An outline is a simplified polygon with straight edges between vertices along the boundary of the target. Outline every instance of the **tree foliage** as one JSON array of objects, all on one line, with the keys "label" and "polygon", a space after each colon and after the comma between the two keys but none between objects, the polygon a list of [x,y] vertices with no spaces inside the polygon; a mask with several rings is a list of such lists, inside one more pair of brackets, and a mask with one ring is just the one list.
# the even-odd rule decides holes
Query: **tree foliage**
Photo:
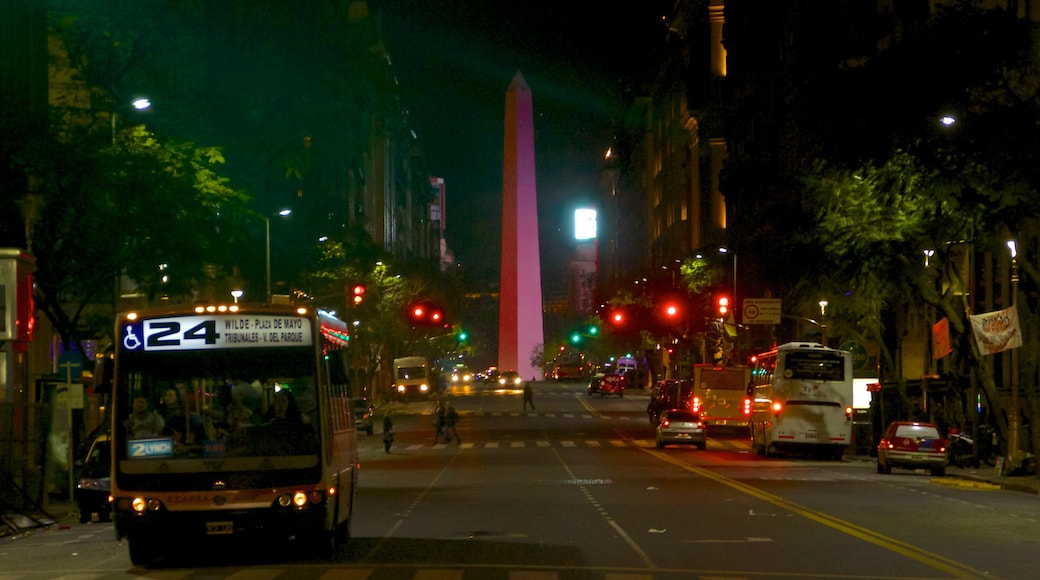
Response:
[{"label": "tree foliage", "polygon": [[[1002,240],[1017,237],[1026,252],[1035,251],[1040,203],[1035,192],[1040,188],[1040,151],[1036,122],[1040,115],[1040,67],[1032,47],[1037,27],[998,10],[981,11],[955,2],[951,8],[938,10],[922,33],[904,39],[868,64],[866,71],[849,72],[845,87],[875,97],[880,81],[893,79],[911,97],[900,114],[889,117],[868,114],[874,148],[860,148],[857,156],[848,156],[850,148],[837,148],[801,174],[803,207],[814,223],[800,239],[805,245],[818,248],[819,269],[807,272],[784,298],[810,305],[823,293],[840,298],[831,301],[835,329],[840,335],[881,344],[885,374],[897,371],[895,350],[901,345],[895,316],[919,316],[930,326],[929,311],[950,321],[955,351],[944,367],[952,383],[964,387],[974,370],[988,401],[996,408],[1004,403],[989,360],[978,355],[966,320],[970,298],[975,291],[967,253],[1006,255]],[[1022,353],[1036,352],[1036,300],[1018,301],[1026,345]],[[1032,386],[1026,390],[1026,416],[1031,424],[1037,419],[1039,393]],[[1035,355],[1027,355],[1023,367],[1024,384],[1037,385]],[[943,128],[937,123],[940,111],[955,117],[957,123]],[[1035,271],[1023,274],[1024,287],[1037,288]],[[1006,434],[1006,417],[996,413],[993,419]],[[997,307],[1011,305],[1005,296]]]}]

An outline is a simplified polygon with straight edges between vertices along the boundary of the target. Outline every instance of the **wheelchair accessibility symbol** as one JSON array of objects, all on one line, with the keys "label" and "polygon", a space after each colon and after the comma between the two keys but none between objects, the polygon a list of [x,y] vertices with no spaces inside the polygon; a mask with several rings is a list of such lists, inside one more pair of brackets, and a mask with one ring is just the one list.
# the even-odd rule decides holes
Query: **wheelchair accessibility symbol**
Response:
[{"label": "wheelchair accessibility symbol", "polygon": [[135,335],[133,326],[126,326],[126,335],[123,339],[123,345],[126,350],[137,350],[142,344],[141,340]]}]

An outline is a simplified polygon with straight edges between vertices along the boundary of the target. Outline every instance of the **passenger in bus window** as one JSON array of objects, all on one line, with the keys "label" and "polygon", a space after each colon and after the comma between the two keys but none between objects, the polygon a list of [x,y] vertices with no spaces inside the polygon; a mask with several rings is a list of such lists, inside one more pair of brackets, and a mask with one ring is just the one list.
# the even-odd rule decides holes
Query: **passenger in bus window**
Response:
[{"label": "passenger in bus window", "polygon": [[224,422],[228,431],[232,432],[241,427],[247,427],[252,425],[254,421],[254,412],[244,402],[244,394],[241,389],[234,389],[231,394],[231,402],[225,410],[225,415]]},{"label": "passenger in bus window", "polygon": [[174,450],[177,455],[182,455],[195,453],[201,450],[201,446],[204,436],[201,428],[193,426],[189,420],[184,414],[172,416],[167,423],[163,433],[173,439],[174,445]]},{"label": "passenger in bus window", "polygon": [[265,424],[304,424],[304,418],[297,403],[291,392],[286,389],[281,389],[275,393],[271,406],[265,416]]},{"label": "passenger in bus window", "polygon": [[124,426],[127,430],[128,439],[144,439],[160,437],[165,427],[165,422],[159,414],[149,409],[148,400],[141,395],[133,399],[132,406],[133,410],[131,414],[124,422]]}]

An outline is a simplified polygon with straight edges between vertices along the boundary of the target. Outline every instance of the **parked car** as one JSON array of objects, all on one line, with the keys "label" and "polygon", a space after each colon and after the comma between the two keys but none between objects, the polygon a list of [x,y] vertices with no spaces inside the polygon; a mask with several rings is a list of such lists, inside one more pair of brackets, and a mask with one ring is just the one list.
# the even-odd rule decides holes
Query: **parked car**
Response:
[{"label": "parked car", "polygon": [[893,467],[908,469],[928,469],[933,476],[945,476],[945,467],[947,463],[946,442],[939,429],[935,424],[921,422],[898,421],[890,423],[877,447],[877,473],[890,474]]},{"label": "parked car", "polygon": [[685,409],[669,409],[662,412],[659,417],[656,428],[656,445],[659,450],[670,444],[679,444],[694,445],[701,450],[706,449],[706,427],[698,414]]},{"label": "parked car", "polygon": [[372,435],[374,431],[374,426],[375,406],[366,398],[360,398],[351,400],[351,405],[354,415],[357,432],[363,431],[368,435]]},{"label": "parked car", "polygon": [[81,461],[77,462],[78,474],[77,482],[74,494],[80,513],[80,523],[87,523],[91,521],[95,512],[100,522],[110,521],[111,511],[110,495],[111,491],[111,445],[108,433],[102,432],[95,436],[85,456]]}]

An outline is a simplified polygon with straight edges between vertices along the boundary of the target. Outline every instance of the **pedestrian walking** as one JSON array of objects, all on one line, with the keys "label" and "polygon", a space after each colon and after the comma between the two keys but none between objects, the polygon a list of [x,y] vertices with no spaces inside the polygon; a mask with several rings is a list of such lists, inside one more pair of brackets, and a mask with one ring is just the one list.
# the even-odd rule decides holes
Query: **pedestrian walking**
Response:
[{"label": "pedestrian walking", "polygon": [[533,401],[533,392],[529,382],[525,382],[523,390],[523,395],[524,409],[526,412],[528,404],[530,404],[531,410],[536,410]]},{"label": "pedestrian walking", "polygon": [[385,451],[386,454],[390,454],[391,446],[394,440],[393,422],[389,409],[385,414],[383,420],[383,439]]},{"label": "pedestrian walking", "polygon": [[434,445],[438,444],[443,434],[444,426],[444,408],[441,401],[437,401],[434,408],[432,423],[435,430],[435,434]]},{"label": "pedestrian walking", "polygon": [[453,437],[457,445],[461,443],[456,427],[456,424],[458,420],[458,415],[457,411],[450,401],[445,402],[444,421],[444,430],[446,442],[451,442]]}]

